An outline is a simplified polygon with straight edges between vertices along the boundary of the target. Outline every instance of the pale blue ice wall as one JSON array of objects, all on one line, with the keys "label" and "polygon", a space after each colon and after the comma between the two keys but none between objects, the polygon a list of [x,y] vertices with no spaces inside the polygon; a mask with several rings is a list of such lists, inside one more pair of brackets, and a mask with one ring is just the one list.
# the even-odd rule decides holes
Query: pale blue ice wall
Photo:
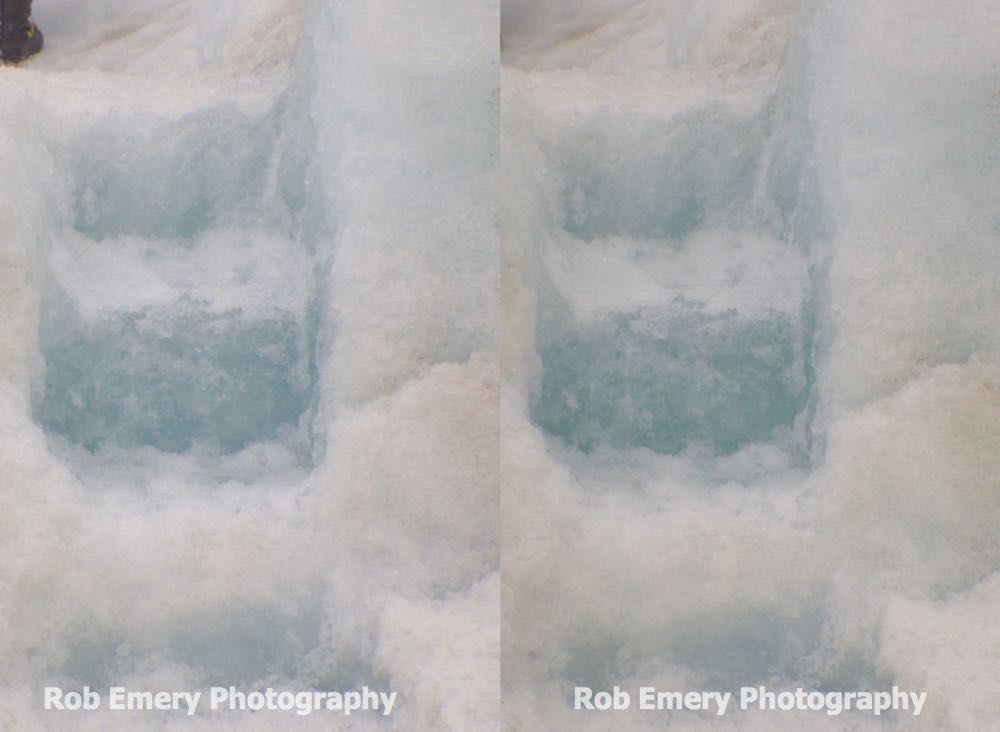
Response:
[{"label": "pale blue ice wall", "polygon": [[[41,425],[92,451],[106,444],[153,447],[179,453],[198,443],[223,452],[235,452],[257,441],[284,438],[306,462],[312,459],[311,419],[318,401],[316,389],[321,321],[334,229],[316,154],[316,131],[311,107],[318,75],[309,38],[300,44],[282,88],[257,109],[247,109],[226,95],[183,116],[165,118],[131,107],[112,107],[76,126],[59,153],[70,180],[71,197],[59,215],[69,230],[53,230],[43,248],[50,274],[42,287],[40,342],[46,365],[44,381],[36,386],[35,411]],[[100,288],[119,291],[120,299],[106,298],[94,312],[81,312],[77,296]],[[129,274],[114,266],[115,250],[127,250],[135,271]],[[90,259],[104,255],[105,272],[78,263],[78,258]],[[123,289],[121,279],[134,278]]]},{"label": "pale blue ice wall", "polygon": [[[560,225],[556,238],[595,251],[627,247],[634,272],[662,288],[658,299],[579,315],[567,301],[565,289],[585,290],[589,284],[548,282],[553,275],[542,272],[536,339],[542,369],[532,414],[540,426],[586,452],[602,444],[618,447],[644,447],[670,455],[694,448],[727,455],[748,444],[778,440],[801,462],[810,460],[822,446],[813,437],[817,325],[830,230],[816,176],[812,132],[807,120],[809,54],[801,38],[786,50],[776,80],[751,104],[726,99],[735,85],[709,92],[664,116],[594,99],[593,109],[560,127],[548,151],[550,173],[558,187],[552,215]],[[664,79],[685,78],[679,70],[663,69]],[[668,87],[648,94],[677,94]]]}]

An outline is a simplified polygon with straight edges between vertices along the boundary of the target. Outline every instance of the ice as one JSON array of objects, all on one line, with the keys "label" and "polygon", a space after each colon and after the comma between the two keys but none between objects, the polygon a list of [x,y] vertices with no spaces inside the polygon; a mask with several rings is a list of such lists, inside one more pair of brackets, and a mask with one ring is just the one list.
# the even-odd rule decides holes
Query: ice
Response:
[{"label": "ice", "polygon": [[[825,233],[819,225],[807,231],[804,220],[819,217],[786,193],[791,178],[797,190],[808,184],[800,122],[782,96],[788,90],[760,70],[737,91],[715,73],[678,72],[648,83],[669,101],[631,105],[627,99],[599,95],[593,79],[565,70],[544,72],[561,103],[552,104],[549,86],[522,72],[510,72],[508,85],[524,95],[522,104],[538,109],[547,126],[534,133],[548,149],[551,180],[547,215],[559,225],[537,249],[544,266],[538,274],[535,337],[541,372],[533,391],[532,417],[543,429],[588,452],[602,442],[615,447],[645,447],[668,455],[699,448],[726,455],[753,443],[777,440],[800,462],[816,452],[809,416],[815,394],[813,358]],[[634,8],[615,17],[624,25]],[[599,63],[597,74],[612,75]],[[717,93],[701,93],[696,83]]]},{"label": "ice", "polygon": [[573,683],[704,690],[749,684],[850,690],[902,684],[930,692],[921,719],[740,714],[709,722],[694,715],[616,715],[615,729],[979,729],[996,707],[984,653],[996,653],[994,638],[967,630],[996,605],[996,509],[997,243],[995,77],[997,33],[986,2],[951,12],[933,4],[578,0],[555,3],[504,2],[503,134],[504,276],[504,696],[509,725],[532,729],[606,729],[608,717],[572,712]]},{"label": "ice", "polygon": [[793,369],[795,344],[791,324],[781,320],[741,323],[734,317],[708,318],[697,312],[675,316],[664,323],[652,326],[642,323],[644,312],[621,316],[565,336],[547,338],[539,350],[544,368],[540,393],[532,414],[540,426],[587,451],[603,441],[615,447],[640,446],[667,453],[679,453],[694,442],[705,443],[726,454],[745,444],[767,440],[778,426],[791,427],[806,398]]},{"label": "ice", "polygon": [[[213,81],[205,71],[192,86],[217,87],[217,100],[167,112],[120,92],[121,102],[99,111],[87,104],[59,153],[70,174],[64,216],[71,229],[56,229],[41,243],[39,344],[46,363],[44,382],[36,386],[35,414],[42,425],[93,452],[108,443],[183,452],[202,442],[224,452],[236,452],[260,440],[284,439],[305,460],[310,460],[309,411],[315,407],[321,287],[318,276],[328,255],[333,224],[320,201],[322,186],[307,152],[317,136],[306,107],[303,51],[284,86],[274,69],[243,77],[243,81]],[[195,22],[207,22],[183,2],[164,9],[107,18],[110,25],[134,23],[132,31],[144,38],[161,22],[169,23],[188,45]],[[67,64],[58,22],[49,35],[54,51],[31,62],[33,68]],[[278,4],[257,19],[294,31],[285,16],[299,16],[295,6]],[[275,48],[286,50],[285,67],[292,62],[287,38]],[[171,97],[165,85],[155,95],[165,101]],[[119,49],[119,60],[139,49]],[[213,69],[213,60],[204,59],[199,68]],[[125,43],[116,31],[111,43]]]},{"label": "ice", "polygon": [[[293,718],[296,729],[489,729],[495,727],[498,636],[481,632],[484,617],[494,618],[498,596],[496,330],[497,8],[486,4],[416,2],[403,9],[363,2],[138,0],[36,2],[35,18],[46,34],[45,52],[0,74],[0,148],[6,171],[0,194],[0,434],[0,646],[0,725],[6,730],[289,729],[286,715],[204,714],[192,720],[102,713],[77,718],[42,713],[37,690],[50,683],[198,689],[210,684],[335,689],[363,683],[401,692],[394,719]],[[442,679],[446,665],[463,690],[428,683],[420,675],[432,639]]]}]

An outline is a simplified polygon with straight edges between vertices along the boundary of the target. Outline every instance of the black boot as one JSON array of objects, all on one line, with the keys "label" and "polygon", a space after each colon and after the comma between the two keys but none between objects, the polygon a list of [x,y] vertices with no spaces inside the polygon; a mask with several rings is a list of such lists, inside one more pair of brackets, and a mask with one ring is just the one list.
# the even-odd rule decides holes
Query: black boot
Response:
[{"label": "black boot", "polygon": [[41,32],[30,18],[31,6],[31,0],[0,0],[0,58],[7,62],[18,62],[40,51],[43,45],[43,37]]}]

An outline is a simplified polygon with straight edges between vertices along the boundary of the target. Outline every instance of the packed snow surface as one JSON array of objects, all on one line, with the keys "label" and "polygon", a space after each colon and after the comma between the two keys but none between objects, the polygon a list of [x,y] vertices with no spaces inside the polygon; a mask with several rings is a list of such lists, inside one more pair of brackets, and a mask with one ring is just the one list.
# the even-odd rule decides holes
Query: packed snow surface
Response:
[{"label": "packed snow surface", "polygon": [[[0,727],[6,732],[84,730],[493,729],[498,715],[498,427],[495,342],[497,279],[498,8],[488,2],[231,0],[38,0],[33,15],[46,34],[46,51],[17,67],[0,68],[0,219]],[[198,714],[44,713],[40,694],[44,685],[80,686],[178,690],[222,686],[349,690],[364,684],[400,694],[393,715]]]},{"label": "packed snow surface", "polygon": [[[1000,611],[1000,137],[1000,29],[995,2],[972,0],[955,7],[932,2],[795,2],[791,0],[581,0],[545,3],[503,0],[502,192],[504,243],[503,325],[504,705],[511,729],[983,730],[1000,720],[995,671],[1000,645],[992,618]],[[581,713],[572,711],[573,685],[734,690],[742,685],[829,690],[888,688],[893,684],[930,693],[922,715],[731,714],[719,719],[692,713]]]}]

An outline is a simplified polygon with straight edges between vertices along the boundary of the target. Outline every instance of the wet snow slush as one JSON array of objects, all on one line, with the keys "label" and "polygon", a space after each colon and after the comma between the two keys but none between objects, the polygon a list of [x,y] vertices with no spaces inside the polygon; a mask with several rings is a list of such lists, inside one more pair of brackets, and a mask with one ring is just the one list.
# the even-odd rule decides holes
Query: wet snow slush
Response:
[{"label": "wet snow slush", "polygon": [[[995,683],[1000,631],[992,619],[1000,602],[1000,259],[997,5],[976,0],[951,9],[932,2],[792,2],[788,0],[580,0],[546,3],[504,0],[502,175],[504,238],[504,706],[511,729],[978,730],[995,726],[1000,712]],[[893,684],[930,693],[923,715],[780,713],[579,713],[572,710],[573,686],[737,691],[742,685],[829,691],[886,688]]]},{"label": "wet snow slush", "polygon": [[[34,8],[47,50],[19,67],[0,68],[0,219],[0,726],[4,731],[188,729],[486,729],[495,722],[498,639],[497,426],[494,346],[497,293],[497,9],[489,3],[415,2],[394,10],[385,3],[272,0],[201,2],[190,0],[39,1]],[[201,689],[208,685],[350,690],[364,683],[400,694],[393,717],[260,714],[43,713],[39,694],[46,683],[68,688]]]}]

